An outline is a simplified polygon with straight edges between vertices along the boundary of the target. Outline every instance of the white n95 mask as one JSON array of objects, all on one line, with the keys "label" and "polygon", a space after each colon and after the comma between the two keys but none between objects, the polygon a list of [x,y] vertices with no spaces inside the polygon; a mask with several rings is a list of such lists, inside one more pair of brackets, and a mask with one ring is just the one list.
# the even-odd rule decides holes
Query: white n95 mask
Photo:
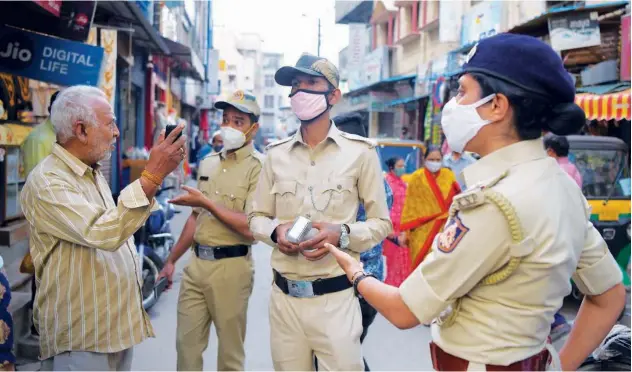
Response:
[{"label": "white n95 mask", "polygon": [[482,127],[491,123],[491,121],[482,119],[476,109],[494,98],[496,94],[492,94],[472,104],[466,105],[461,105],[456,102],[456,97],[451,99],[444,107],[442,111],[441,124],[449,146],[451,150],[459,153],[463,152],[465,147],[470,140],[475,137]]}]

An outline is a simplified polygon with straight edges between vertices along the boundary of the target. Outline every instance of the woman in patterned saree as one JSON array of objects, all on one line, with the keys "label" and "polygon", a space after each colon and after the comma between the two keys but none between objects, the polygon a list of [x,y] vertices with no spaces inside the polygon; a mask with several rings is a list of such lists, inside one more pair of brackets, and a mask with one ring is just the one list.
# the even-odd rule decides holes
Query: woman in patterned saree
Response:
[{"label": "woman in patterned saree", "polygon": [[454,196],[460,192],[460,188],[453,173],[450,169],[442,167],[442,155],[439,147],[429,146],[426,150],[424,161],[424,167],[416,171],[412,176],[408,185],[401,221],[400,229],[404,232],[403,242],[408,245],[413,269],[421,263],[428,253],[435,237],[440,231],[446,222],[450,205]]},{"label": "woman in patterned saree", "polygon": [[383,243],[383,254],[386,260],[387,272],[385,283],[394,286],[398,286],[407,278],[410,273],[410,257],[408,249],[401,246],[398,240],[400,232],[400,220],[406,194],[406,185],[401,177],[405,172],[405,164],[403,159],[398,157],[394,157],[387,160],[388,173],[384,176],[393,193],[393,204],[390,215],[393,226],[393,232]]}]

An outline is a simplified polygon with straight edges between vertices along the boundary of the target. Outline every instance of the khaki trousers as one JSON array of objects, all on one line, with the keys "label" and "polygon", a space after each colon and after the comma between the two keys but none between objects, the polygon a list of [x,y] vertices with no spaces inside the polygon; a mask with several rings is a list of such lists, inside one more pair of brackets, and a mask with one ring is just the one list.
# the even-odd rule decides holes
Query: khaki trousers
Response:
[{"label": "khaki trousers", "polygon": [[275,371],[303,371],[314,370],[314,355],[318,358],[319,370],[330,371],[363,371],[364,367],[360,339],[362,332],[362,319],[359,301],[351,289],[311,298],[294,298],[283,293],[276,285],[272,283],[271,298],[269,306],[271,351]]},{"label": "khaki trousers", "polygon": [[214,261],[202,260],[194,255],[184,271],[179,295],[178,306],[176,346],[177,352],[177,370],[182,371],[203,371],[202,353],[208,348],[211,323],[215,325],[218,337],[218,360],[217,371],[243,371],[245,358],[244,346],[248,301],[252,292],[254,271],[250,256],[223,259]]}]

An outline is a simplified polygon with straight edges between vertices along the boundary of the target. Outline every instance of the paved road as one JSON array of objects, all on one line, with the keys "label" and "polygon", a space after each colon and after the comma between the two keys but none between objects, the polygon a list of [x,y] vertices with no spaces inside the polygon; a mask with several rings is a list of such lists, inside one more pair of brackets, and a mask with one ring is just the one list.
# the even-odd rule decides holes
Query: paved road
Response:
[{"label": "paved road", "polygon": [[[429,330],[423,326],[407,331],[400,331],[378,315],[365,341],[364,351],[371,368],[375,370],[432,370],[427,347],[430,337]],[[270,349],[268,311],[268,300],[272,279],[270,260],[271,248],[264,244],[259,244],[253,248],[253,256],[255,264],[255,285],[249,304],[246,344],[246,370],[273,370]],[[157,304],[149,311],[157,337],[147,341],[135,348],[133,370],[174,370],[176,366],[175,335],[176,329],[177,299],[182,271],[191,256],[188,252],[177,264],[173,288],[162,295]],[[213,329],[208,349],[204,355],[204,370],[214,370],[216,366],[217,343],[215,331]],[[189,208],[182,208],[183,213],[176,215],[173,221],[173,231],[179,233],[189,213]]]},{"label": "paved road", "polygon": [[[430,333],[428,328],[421,326],[405,331],[398,330],[383,318],[378,315],[365,341],[364,353],[372,370],[392,370],[407,371],[432,369],[428,348]],[[268,298],[272,280],[270,260],[271,247],[259,243],[253,250],[255,265],[255,286],[249,304],[247,337],[246,338],[246,370],[273,370],[270,354],[268,311]],[[135,348],[133,370],[174,370],[176,366],[175,340],[177,300],[182,271],[190,257],[188,253],[178,262],[173,288],[162,296],[150,313],[157,337],[147,341]],[[205,370],[214,370],[216,366],[216,358],[217,348],[216,335],[213,329],[209,346],[204,355]],[[177,215],[173,222],[173,230],[177,236],[190,212],[189,208],[182,208],[183,213]],[[570,303],[565,306],[563,313],[570,319],[574,318],[576,304]]]}]

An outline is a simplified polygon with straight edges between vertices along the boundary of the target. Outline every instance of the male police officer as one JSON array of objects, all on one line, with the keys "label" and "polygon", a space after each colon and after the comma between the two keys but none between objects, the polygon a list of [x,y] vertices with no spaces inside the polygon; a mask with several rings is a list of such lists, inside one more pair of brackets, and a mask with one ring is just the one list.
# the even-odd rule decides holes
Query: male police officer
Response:
[{"label": "male police officer", "polygon": [[[269,145],[249,218],[249,224],[255,238],[277,248],[273,251],[271,261],[275,274],[270,303],[271,342],[273,362],[276,370],[312,370],[314,353],[318,359],[320,370],[364,370],[360,341],[362,322],[359,303],[347,279],[325,247],[326,242],[345,248],[355,257],[379,243],[389,234],[392,228],[389,217],[380,164],[374,143],[364,138],[339,131],[330,119],[330,108],[340,100],[339,79],[337,68],[324,58],[303,54],[294,67],[285,66],[276,72],[275,79],[278,84],[292,87],[290,96],[293,111],[301,121],[301,128],[293,136]],[[298,215],[310,219],[319,231],[318,235],[298,245],[289,242],[285,235]],[[360,201],[365,204],[367,222],[355,222]]]},{"label": "male police officer", "polygon": [[177,370],[203,370],[202,354],[207,347],[211,323],[215,324],[219,340],[217,370],[244,371],[244,345],[248,301],[252,291],[254,270],[252,264],[250,248],[254,240],[247,223],[247,215],[250,210],[251,200],[262,165],[262,155],[254,149],[252,142],[258,128],[260,109],[253,95],[238,90],[229,100],[216,102],[215,107],[224,111],[221,131],[224,147],[221,152],[211,154],[201,161],[198,173],[198,190],[184,186],[187,193],[174,199],[171,203],[194,207],[193,212],[187,221],[181,235],[168,260],[162,274],[171,281],[176,260],[193,244],[195,253],[184,272],[178,304],[177,337]]}]

